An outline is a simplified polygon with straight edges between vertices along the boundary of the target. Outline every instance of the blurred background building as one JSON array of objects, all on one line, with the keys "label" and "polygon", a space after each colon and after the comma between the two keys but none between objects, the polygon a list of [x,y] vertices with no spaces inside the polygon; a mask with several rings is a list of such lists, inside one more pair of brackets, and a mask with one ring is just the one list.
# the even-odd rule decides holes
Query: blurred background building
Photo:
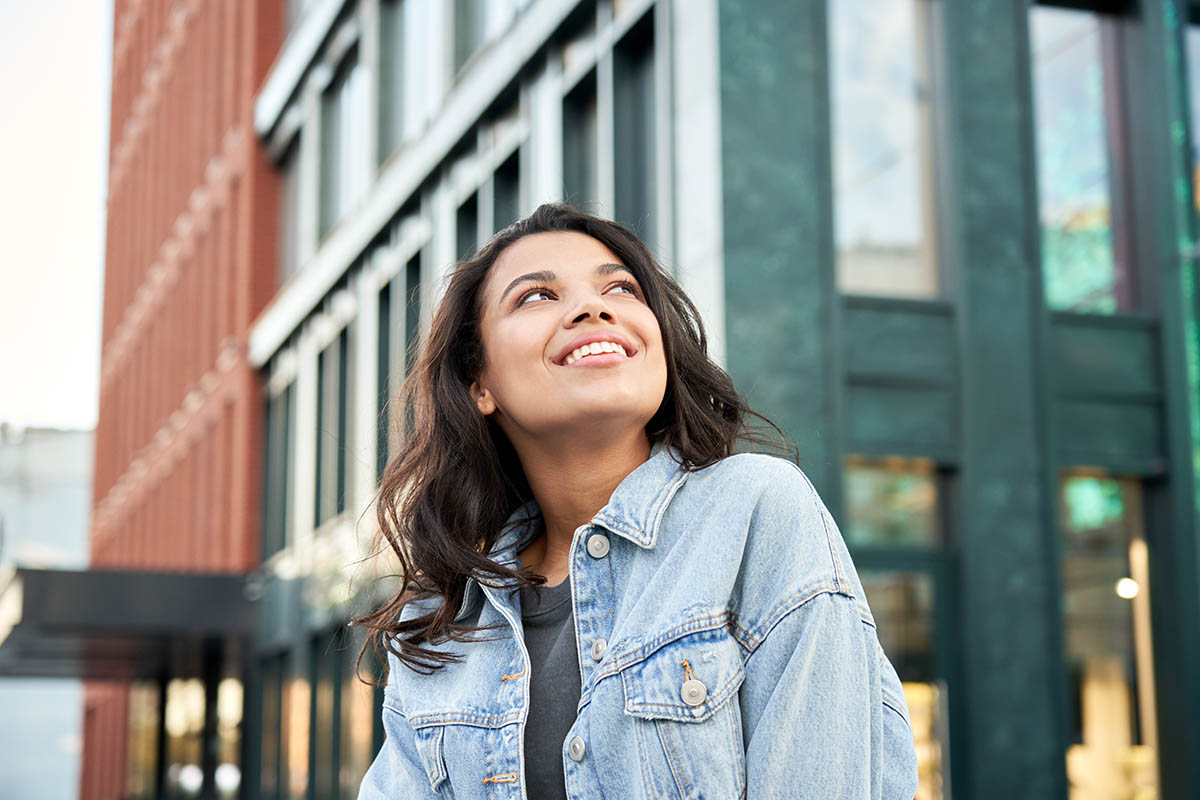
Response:
[{"label": "blurred background building", "polygon": [[[0,422],[0,588],[8,582],[18,566],[44,570],[78,570],[86,566],[92,477],[93,431],[11,426]],[[0,680],[0,709],[4,710],[5,724],[0,725],[0,796],[18,798],[73,797],[79,790],[83,687],[74,677],[53,677],[34,668],[21,677]],[[5,592],[0,598],[0,640],[7,638],[11,610],[4,601],[12,596]],[[12,644],[0,653],[0,675],[5,675]]]},{"label": "blurred background building", "polygon": [[921,767],[921,798],[1179,798],[1200,796],[1200,552],[1200,348],[1194,180],[1200,124],[1200,14],[1183,0],[958,3],[947,0],[302,0],[263,3],[120,0],[115,4],[108,246],[90,569],[65,576],[26,571],[24,596],[55,579],[81,609],[52,627],[25,614],[0,649],[10,674],[35,663],[87,679],[81,797],[351,798],[381,741],[379,694],[356,680],[348,616],[372,601],[372,493],[398,433],[390,403],[454,261],[543,201],[563,198],[635,227],[698,303],[720,359],[755,408],[783,425],[847,538],[890,658],[904,680]]}]

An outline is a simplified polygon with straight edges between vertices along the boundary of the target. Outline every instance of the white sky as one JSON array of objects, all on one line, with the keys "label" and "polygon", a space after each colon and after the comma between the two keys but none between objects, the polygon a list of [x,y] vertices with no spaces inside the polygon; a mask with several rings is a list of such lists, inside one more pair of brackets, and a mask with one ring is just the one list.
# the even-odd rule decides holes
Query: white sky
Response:
[{"label": "white sky", "polygon": [[0,0],[0,249],[0,419],[26,425],[91,428],[96,424],[100,346],[100,327],[108,149],[108,124],[112,27],[112,0]]}]

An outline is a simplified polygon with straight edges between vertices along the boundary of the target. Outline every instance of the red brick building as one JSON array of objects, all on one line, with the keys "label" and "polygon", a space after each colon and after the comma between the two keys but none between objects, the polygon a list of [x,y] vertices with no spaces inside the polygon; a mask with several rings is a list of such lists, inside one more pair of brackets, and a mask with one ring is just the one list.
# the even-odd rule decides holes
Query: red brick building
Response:
[{"label": "red brick building", "polygon": [[[245,573],[257,564],[260,406],[258,376],[245,359],[247,330],[275,289],[277,241],[277,179],[251,126],[252,102],[282,39],[282,3],[229,0],[115,0],[110,151],[100,393],[94,480],[91,567],[142,572]],[[121,798],[151,788],[126,786],[140,779],[130,753],[130,682],[89,682],[86,691],[81,798]],[[157,665],[160,686],[195,676],[183,657],[181,670],[167,658]],[[232,654],[217,648],[220,677],[241,676]]]}]

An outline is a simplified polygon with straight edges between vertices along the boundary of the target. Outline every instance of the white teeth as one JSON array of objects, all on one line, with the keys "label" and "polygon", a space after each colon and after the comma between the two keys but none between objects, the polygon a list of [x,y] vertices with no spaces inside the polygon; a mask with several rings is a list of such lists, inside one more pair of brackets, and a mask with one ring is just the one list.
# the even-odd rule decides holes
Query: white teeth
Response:
[{"label": "white teeth", "polygon": [[572,351],[565,360],[564,364],[569,365],[583,357],[594,354],[619,352],[623,355],[627,355],[623,346],[617,343],[604,341],[586,344]]}]

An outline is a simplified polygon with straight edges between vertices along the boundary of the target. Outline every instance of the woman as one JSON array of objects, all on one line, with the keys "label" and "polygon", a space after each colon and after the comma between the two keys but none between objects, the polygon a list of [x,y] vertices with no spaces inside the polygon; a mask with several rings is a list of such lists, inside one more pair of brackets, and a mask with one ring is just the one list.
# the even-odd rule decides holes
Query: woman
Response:
[{"label": "woman", "polygon": [[841,536],[813,487],[794,463],[771,455],[734,452],[737,441],[759,441],[745,426],[748,410],[727,375],[707,357],[705,334],[694,305],[633,234],[615,223],[551,203],[502,231],[452,273],[419,360],[401,395],[413,412],[404,445],[386,469],[377,506],[380,525],[399,561],[404,584],[389,604],[360,620],[389,664],[382,715],[387,739],[361,784],[360,798],[901,798],[911,800],[917,788],[916,758],[902,686],[879,644],[863,590]]}]

